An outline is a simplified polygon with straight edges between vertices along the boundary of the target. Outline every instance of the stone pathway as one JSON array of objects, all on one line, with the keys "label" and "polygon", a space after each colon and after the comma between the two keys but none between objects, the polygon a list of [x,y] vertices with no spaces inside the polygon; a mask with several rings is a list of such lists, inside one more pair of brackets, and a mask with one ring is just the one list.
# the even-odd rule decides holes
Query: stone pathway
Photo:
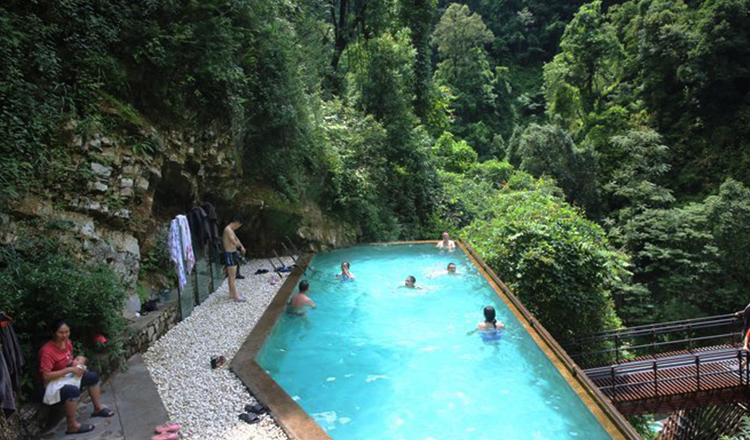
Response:
[{"label": "stone pathway", "polygon": [[96,425],[95,429],[89,433],[70,435],[65,434],[67,426],[64,418],[56,427],[42,436],[43,440],[149,440],[154,434],[154,427],[168,420],[168,416],[144,362],[141,355],[137,354],[128,361],[126,371],[119,372],[102,385],[102,400],[104,405],[115,411],[116,415],[110,418],[90,418],[93,408],[88,396],[78,407],[78,422]]}]

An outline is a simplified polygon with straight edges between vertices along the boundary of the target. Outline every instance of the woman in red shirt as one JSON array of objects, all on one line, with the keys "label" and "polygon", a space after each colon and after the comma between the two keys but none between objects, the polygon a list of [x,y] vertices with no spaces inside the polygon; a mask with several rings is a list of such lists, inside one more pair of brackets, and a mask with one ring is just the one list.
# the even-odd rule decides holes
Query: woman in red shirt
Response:
[{"label": "woman in red shirt", "polygon": [[94,408],[93,417],[110,417],[114,415],[114,411],[102,406],[100,397],[99,376],[94,372],[88,372],[85,364],[86,360],[83,356],[73,357],[73,348],[69,338],[70,334],[70,328],[63,320],[54,323],[52,327],[52,339],[43,345],[38,352],[40,376],[46,388],[56,381],[71,373],[75,376],[80,378],[80,387],[71,384],[67,384],[59,388],[59,401],[64,402],[68,428],[66,434],[83,433],[94,429],[93,425],[77,423],[76,414],[79,399],[81,387],[89,387],[89,392]]}]

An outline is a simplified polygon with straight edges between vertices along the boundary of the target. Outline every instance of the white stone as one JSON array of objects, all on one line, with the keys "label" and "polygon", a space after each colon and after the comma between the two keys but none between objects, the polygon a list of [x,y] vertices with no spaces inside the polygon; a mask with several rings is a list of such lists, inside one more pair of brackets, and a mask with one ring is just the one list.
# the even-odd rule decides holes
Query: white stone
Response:
[{"label": "white stone", "polygon": [[148,190],[149,186],[149,180],[143,177],[139,177],[137,180],[136,186],[140,189],[146,191],[144,190]]},{"label": "white stone", "polygon": [[100,176],[104,177],[108,177],[112,174],[112,170],[110,167],[94,162],[92,164],[91,162],[91,167],[94,173]]},{"label": "white stone", "polygon": [[120,180],[120,187],[123,188],[132,188],[134,183],[134,182],[132,178],[124,178]]},{"label": "white stone", "polygon": [[97,181],[89,184],[89,189],[95,192],[102,193],[106,192],[108,190],[108,186],[101,182]]},{"label": "white stone", "polygon": [[[237,282],[238,292],[249,300],[244,303],[236,303],[228,299],[228,287],[226,281],[202,304],[194,309],[191,315],[174,327],[149,348],[144,358],[164,404],[173,421],[183,426],[181,433],[185,439],[217,439],[221,440],[268,439],[284,440],[288,438],[270,416],[265,416],[260,423],[249,425],[237,419],[245,405],[256,401],[236,375],[226,367],[216,370],[211,369],[209,363],[210,356],[223,355],[230,362],[276,293],[281,284],[270,285],[270,280],[278,276],[272,272],[267,274],[253,275]],[[267,261],[255,259],[243,267],[243,272],[252,273],[261,268],[269,269]]]}]

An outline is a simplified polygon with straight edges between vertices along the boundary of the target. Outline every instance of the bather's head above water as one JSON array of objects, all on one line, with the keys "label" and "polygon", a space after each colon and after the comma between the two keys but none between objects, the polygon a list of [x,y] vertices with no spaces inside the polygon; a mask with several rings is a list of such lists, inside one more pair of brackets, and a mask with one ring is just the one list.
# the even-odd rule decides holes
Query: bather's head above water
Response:
[{"label": "bather's head above water", "polygon": [[309,289],[309,285],[308,281],[304,280],[299,283],[299,292],[302,293],[306,293]]},{"label": "bather's head above water", "polygon": [[416,279],[415,277],[410,275],[405,280],[405,286],[409,288],[415,288]]},{"label": "bather's head above water", "polygon": [[496,312],[493,306],[485,306],[483,313],[484,311],[485,322],[492,323],[496,323]]},{"label": "bather's head above water", "polygon": [[447,267],[447,270],[448,274],[455,274],[456,272],[456,264],[454,263],[449,263]]}]

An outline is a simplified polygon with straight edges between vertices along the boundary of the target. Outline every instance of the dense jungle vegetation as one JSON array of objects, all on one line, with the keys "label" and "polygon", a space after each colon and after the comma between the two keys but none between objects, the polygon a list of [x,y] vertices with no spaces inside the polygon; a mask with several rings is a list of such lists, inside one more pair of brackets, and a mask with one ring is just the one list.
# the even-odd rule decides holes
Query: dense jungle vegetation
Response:
[{"label": "dense jungle vegetation", "polygon": [[[206,126],[232,133],[245,180],[267,183],[289,200],[315,199],[333,215],[358,225],[362,241],[436,237],[446,229],[470,242],[557,338],[564,339],[612,327],[730,312],[745,306],[750,278],[750,10],[750,0],[640,0],[583,2],[575,0],[469,0],[457,3],[432,0],[146,0],[137,2],[122,0],[8,0],[0,6],[0,139],[1,143],[0,206],[29,190],[71,180],[58,132],[70,116],[89,124],[107,124],[104,108],[112,105],[161,127]],[[147,154],[158,153],[159,142],[138,143]]]}]

